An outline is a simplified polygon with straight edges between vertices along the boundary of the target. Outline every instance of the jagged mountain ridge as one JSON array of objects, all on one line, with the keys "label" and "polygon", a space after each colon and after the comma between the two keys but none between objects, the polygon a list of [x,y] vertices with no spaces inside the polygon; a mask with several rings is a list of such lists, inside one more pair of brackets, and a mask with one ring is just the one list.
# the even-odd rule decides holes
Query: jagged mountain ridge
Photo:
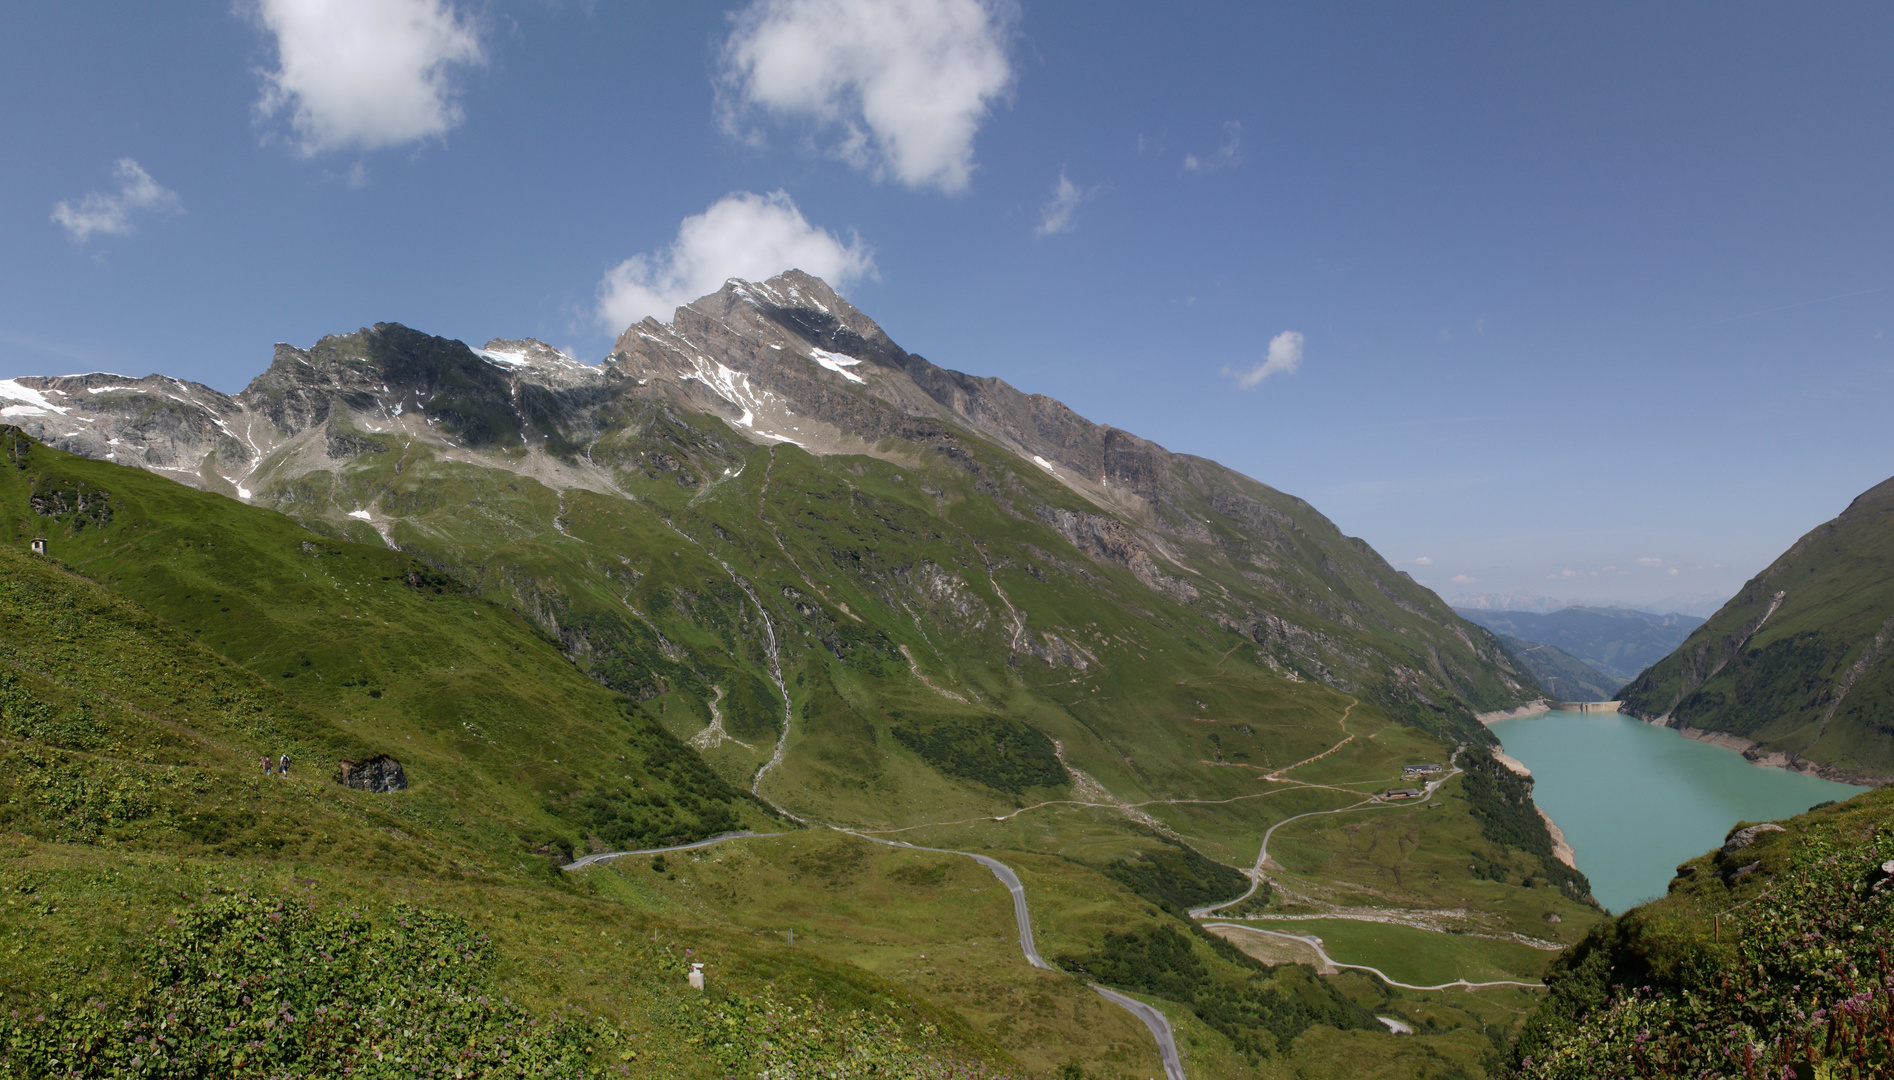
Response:
[{"label": "jagged mountain ridge", "polygon": [[[365,521],[383,539],[457,566],[458,556],[395,537],[404,515],[384,505],[346,505],[308,490],[312,475],[341,476],[366,459],[422,446],[439,459],[519,474],[559,492],[619,493],[619,471],[635,463],[704,483],[718,464],[627,443],[628,415],[715,416],[741,442],[904,461],[935,453],[964,471],[1011,516],[1043,523],[1096,563],[1125,570],[1155,593],[1251,640],[1280,671],[1373,696],[1391,711],[1476,738],[1469,714],[1535,693],[1498,644],[1306,504],[1207,460],[1178,454],[1118,429],[1091,423],[1052,399],[939,367],[898,347],[875,323],[815,278],[793,271],[761,283],[737,281],[685,307],[668,324],[649,319],[625,330],[601,365],[587,366],[539,342],[497,340],[478,350],[390,323],[323,339],[307,350],[278,344],[270,367],[235,397],[161,376],[131,379],[102,375],[18,379],[7,418],[50,444],[278,507],[310,524],[359,533]],[[1023,494],[1013,470],[995,470],[972,448],[983,441],[1006,449],[1021,468],[1052,478],[1090,505],[1054,506]],[[513,589],[519,607],[537,607],[531,586]]]},{"label": "jagged mountain ridge", "polygon": [[1670,654],[1623,689],[1624,709],[1652,722],[1709,732],[1758,761],[1815,772],[1845,781],[1884,784],[1894,780],[1894,665],[1886,661],[1894,646],[1894,478],[1859,495],[1841,514],[1803,536]]}]

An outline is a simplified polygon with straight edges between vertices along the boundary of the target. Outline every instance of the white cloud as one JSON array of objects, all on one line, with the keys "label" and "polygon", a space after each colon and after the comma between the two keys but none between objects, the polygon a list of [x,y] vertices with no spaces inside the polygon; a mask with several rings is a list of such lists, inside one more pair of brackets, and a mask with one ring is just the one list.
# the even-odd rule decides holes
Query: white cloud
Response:
[{"label": "white cloud", "polygon": [[1413,560],[1414,565],[1423,566],[1429,566],[1433,565],[1433,561],[1430,557],[1422,556]]},{"label": "white cloud", "polygon": [[1661,565],[1664,561],[1662,559],[1653,557],[1641,557],[1636,560],[1638,565],[1648,567],[1653,567]]},{"label": "white cloud", "polygon": [[1458,585],[1469,585],[1477,582],[1478,578],[1462,574],[1450,578],[1451,582]]},{"label": "white cloud", "polygon": [[1296,331],[1285,331],[1275,336],[1271,341],[1264,361],[1247,371],[1239,373],[1225,366],[1223,374],[1235,377],[1239,388],[1246,390],[1252,389],[1271,376],[1279,374],[1295,374],[1299,369],[1303,355],[1304,335]]},{"label": "white cloud", "polygon": [[1242,160],[1242,127],[1239,121],[1229,121],[1224,124],[1225,142],[1214,152],[1201,158],[1196,155],[1186,155],[1182,165],[1187,172],[1204,173],[1216,171],[1239,164]]},{"label": "white cloud", "polygon": [[182,213],[183,207],[176,193],[156,183],[133,158],[120,158],[114,165],[114,174],[120,186],[116,193],[91,192],[75,203],[61,201],[52,209],[51,220],[65,228],[73,242],[85,242],[92,234],[125,235],[133,231],[132,215],[140,211]]},{"label": "white cloud", "polygon": [[1052,198],[1042,207],[1040,224],[1035,228],[1035,235],[1043,236],[1072,231],[1076,224],[1076,212],[1079,204],[1094,195],[1098,189],[1082,189],[1072,183],[1062,169],[1054,188]]},{"label": "white cloud", "polygon": [[1670,576],[1674,577],[1679,575],[1679,569],[1672,567],[1665,572]]},{"label": "white cloud", "polygon": [[733,193],[682,222],[675,240],[666,251],[633,256],[607,272],[598,289],[597,316],[605,324],[622,328],[649,316],[668,318],[676,308],[720,288],[732,276],[758,282],[788,269],[799,269],[819,277],[838,289],[875,272],[871,251],[851,232],[848,243],[808,222],[788,194],[780,190],[765,196],[747,192]]},{"label": "white cloud", "polygon": [[718,111],[726,131],[757,138],[743,129],[749,113],[810,122],[830,153],[879,179],[891,177],[912,188],[932,187],[951,194],[967,189],[974,168],[973,141],[992,104],[1006,94],[1015,78],[1008,53],[1016,11],[1010,0],[756,0],[738,14],[723,50]]},{"label": "white cloud", "polygon": [[254,16],[276,40],[277,68],[261,73],[266,84],[257,111],[265,118],[287,113],[301,152],[307,156],[334,149],[373,149],[404,144],[445,134],[463,120],[452,78],[458,68],[485,63],[485,54],[478,25],[447,0],[254,0]]}]

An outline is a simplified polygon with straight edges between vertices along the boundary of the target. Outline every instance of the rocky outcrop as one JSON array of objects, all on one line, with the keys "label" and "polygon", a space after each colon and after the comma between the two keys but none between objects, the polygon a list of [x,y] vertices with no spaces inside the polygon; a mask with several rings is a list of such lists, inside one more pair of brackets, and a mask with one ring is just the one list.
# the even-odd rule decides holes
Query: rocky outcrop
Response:
[{"label": "rocky outcrop", "polygon": [[1726,839],[1720,850],[1723,855],[1732,854],[1753,844],[1759,836],[1765,833],[1786,831],[1783,826],[1772,823],[1762,823],[1733,830]]},{"label": "rocky outcrop", "polygon": [[343,760],[339,763],[338,782],[343,786],[359,790],[377,793],[391,793],[404,790],[409,786],[403,767],[396,759],[386,755],[377,755],[360,761]]},{"label": "rocky outcrop", "polygon": [[1142,583],[1182,604],[1198,599],[1198,590],[1190,583],[1164,573],[1130,527],[1118,519],[1096,514],[1076,512],[1062,508],[1041,506],[1033,511],[1036,517],[1059,532],[1079,550],[1099,562],[1128,570]]}]

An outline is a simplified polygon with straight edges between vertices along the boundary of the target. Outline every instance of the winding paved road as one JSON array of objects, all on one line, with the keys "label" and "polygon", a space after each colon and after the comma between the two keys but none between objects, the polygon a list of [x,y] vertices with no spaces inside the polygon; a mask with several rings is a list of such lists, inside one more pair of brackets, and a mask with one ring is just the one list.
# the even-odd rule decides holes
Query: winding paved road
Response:
[{"label": "winding paved road", "polygon": [[572,871],[625,856],[651,855],[698,849],[737,839],[757,837],[772,837],[786,835],[782,833],[757,833],[750,830],[716,835],[711,838],[693,843],[649,849],[598,853],[585,856],[561,867],[565,871]]},{"label": "winding paved road", "polygon": [[1240,929],[1302,942],[1313,948],[1323,962],[1337,968],[1348,968],[1370,972],[1392,986],[1411,990],[1432,991],[1459,988],[1473,989],[1494,986],[1514,986],[1543,989],[1544,983],[1509,980],[1499,980],[1484,982],[1472,982],[1462,979],[1431,986],[1408,984],[1394,980],[1376,967],[1338,962],[1325,952],[1319,938],[1259,928],[1238,923],[1216,922],[1202,924],[1206,930],[1222,928]]},{"label": "winding paved road", "polygon": [[[1014,908],[1020,946],[1028,963],[1038,969],[1055,970],[1037,951],[1024,887],[1014,870],[1003,862],[978,853],[930,847],[871,836],[845,829],[837,829],[853,836],[888,846],[967,857],[987,868],[1009,890]],[[1162,1013],[1151,1006],[1092,983],[1094,989],[1107,999],[1133,1013],[1152,1031],[1168,1080],[1187,1080],[1169,1023]],[[702,848],[736,839],[780,836],[785,834],[744,831],[722,834],[696,843],[633,851],[606,852],[586,856],[563,866],[562,870],[571,871],[626,856],[651,855]]]},{"label": "winding paved road", "polygon": [[1158,1044],[1167,1080],[1187,1080],[1167,1018],[1155,1007],[1099,985],[1091,984],[1093,989],[1108,1000],[1133,1013],[1149,1028]]},{"label": "winding paved road", "polygon": [[1043,959],[1036,949],[1025,891],[1017,875],[1009,866],[991,857],[963,851],[926,847],[901,841],[889,840],[850,831],[849,834],[884,845],[929,852],[959,855],[973,859],[991,871],[1010,892],[1014,906],[1020,946],[1029,964],[1039,969],[1053,970],[1052,966]]},{"label": "winding paved road", "polygon": [[1189,914],[1192,919],[1200,919],[1221,909],[1235,905],[1253,895],[1262,882],[1262,871],[1267,858],[1268,844],[1275,831],[1285,825],[1309,817],[1342,813],[1385,806],[1406,806],[1424,802],[1435,794],[1441,785],[1462,771],[1454,764],[1437,779],[1427,783],[1421,798],[1397,803],[1383,802],[1371,795],[1360,802],[1336,809],[1310,812],[1286,818],[1265,831],[1253,869],[1250,873],[1251,885],[1244,893],[1228,901],[1191,909]]},{"label": "winding paved road", "polygon": [[[970,852],[929,847],[850,832],[858,837],[889,846],[968,857],[986,867],[1008,888],[1013,901],[1021,948],[1029,964],[1043,970],[1054,970],[1036,950],[1025,891],[1017,875],[1012,868],[994,858]],[[1146,1025],[1153,1035],[1168,1080],[1187,1080],[1172,1030],[1164,1014],[1151,1005],[1095,984],[1090,984],[1101,996],[1130,1012]]]}]

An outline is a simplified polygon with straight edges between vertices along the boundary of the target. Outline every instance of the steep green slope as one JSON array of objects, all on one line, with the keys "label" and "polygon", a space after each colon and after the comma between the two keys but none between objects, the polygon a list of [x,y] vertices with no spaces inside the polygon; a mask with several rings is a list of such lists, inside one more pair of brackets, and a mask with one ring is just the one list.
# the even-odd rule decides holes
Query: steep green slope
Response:
[{"label": "steep green slope", "polygon": [[1838,517],[1805,535],[1666,658],[1623,689],[1625,708],[1648,720],[1726,734],[1753,744],[1747,752],[1754,759],[1816,770],[1840,779],[1883,784],[1894,777],[1894,665],[1885,661],[1894,643],[1894,479],[1863,493]]},{"label": "steep green slope", "polygon": [[[696,838],[767,819],[625,700],[575,672],[546,637],[514,614],[469,595],[457,582],[399,553],[315,538],[288,519],[135,472],[39,447],[13,429],[0,429],[8,466],[0,469],[0,531],[22,550],[30,537],[45,537],[53,557],[190,633],[202,646],[243,666],[260,681],[326,722],[296,724],[253,750],[291,757],[318,777],[333,775],[340,760],[384,753],[400,759],[417,792],[450,806],[508,789],[523,800],[499,809],[518,822],[519,840],[569,850],[588,832],[616,832],[611,842],[632,844]],[[228,709],[242,712],[253,694],[230,692]]]},{"label": "steep green slope", "polygon": [[1704,620],[1675,613],[1660,615],[1627,609],[1574,606],[1547,614],[1525,612],[1465,610],[1460,615],[1497,633],[1537,644],[1553,645],[1621,686],[1670,653]]},{"label": "steep green slope", "polygon": [[1561,701],[1609,701],[1620,684],[1582,661],[1555,646],[1528,641],[1499,632],[1498,638],[1515,662],[1531,674],[1538,683],[1555,699]]},{"label": "steep green slope", "polygon": [[1602,924],[1556,962],[1547,977],[1551,993],[1528,1021],[1515,1053],[1520,1076],[1534,1080],[1586,1080],[1620,1076],[1711,1077],[1813,1076],[1865,1080],[1894,1073],[1894,976],[1887,945],[1894,932],[1894,791],[1883,789],[1770,826],[1735,828],[1723,847],[1680,866],[1668,896]]},{"label": "steep green slope", "polygon": [[[281,516],[114,465],[64,455],[7,431],[0,494],[0,655],[7,670],[3,755],[6,907],[0,979],[26,1019],[0,1033],[11,1067],[90,1046],[98,1075],[143,1056],[153,1034],[176,1035],[175,1059],[299,1071],[317,1055],[367,1068],[366,1050],[308,1015],[403,1029],[383,1052],[413,1062],[457,1015],[474,1054],[490,1054],[531,1020],[544,1035],[513,1046],[524,1067],[561,1069],[634,1051],[667,1075],[763,1064],[792,1051],[845,1059],[899,1026],[915,1050],[896,1065],[1018,1059],[1043,1072],[1070,1060],[1107,1076],[1152,1052],[1139,1024],[1066,975],[1033,971],[1008,942],[1010,908],[968,904],[993,881],[957,855],[885,867],[900,903],[866,914],[852,910],[858,855],[814,855],[804,830],[776,842],[781,874],[720,880],[711,868],[744,865],[748,846],[654,870],[642,860],[564,876],[548,867],[593,838],[636,844],[735,824],[788,829],[709,772],[662,727],[716,700],[730,734],[759,748],[710,747],[710,761],[744,779],[778,732],[766,654],[706,665],[762,629],[751,594],[783,596],[796,615],[770,616],[798,737],[763,789],[807,811],[937,822],[904,838],[999,851],[1027,877],[1043,947],[1078,959],[1118,955],[1109,933],[1188,934],[1196,960],[1176,1007],[1203,1079],[1282,1069],[1324,1076],[1350,1061],[1478,1063],[1505,1007],[1405,1002],[1351,983],[1348,999],[1375,1009],[1431,1009],[1433,1034],[1396,1043],[1303,973],[1261,973],[1165,912],[1236,884],[1175,837],[1247,866],[1262,830],[1285,817],[1390,785],[1404,760],[1447,757],[1449,747],[1326,688],[1282,678],[1223,642],[1189,637],[1116,609],[1137,579],[1114,569],[1083,570],[1102,599],[1056,587],[1081,571],[999,543],[954,542],[898,498],[933,476],[868,459],[843,483],[791,478],[812,459],[765,449],[711,497],[648,489],[678,529],[616,545],[627,580],[659,579],[644,615],[673,604],[664,638],[644,622],[657,667],[639,702],[583,676],[560,651],[586,655],[406,554],[312,535]],[[1464,924],[1487,931],[1537,930],[1545,899],[1529,878],[1441,880],[1480,846],[1466,811],[1451,807],[1439,836],[1399,845],[1438,869],[1381,890],[1375,905],[1474,900]],[[670,1000],[689,947],[726,981],[711,1003],[750,1025],[797,1022],[809,994],[815,1049],[738,1041],[725,1057],[693,1058],[708,1019]],[[400,757],[413,787],[390,797],[339,788],[333,763],[379,751]],[[568,497],[560,542],[597,546],[626,523]],[[775,561],[726,536],[764,486]],[[297,1023],[251,1005],[284,967],[296,970]],[[888,947],[889,919],[930,963],[904,992],[860,970],[909,983]],[[1006,602],[1042,612],[1070,637],[1004,633]],[[726,678],[747,663],[763,669],[764,703],[746,714]],[[997,658],[932,631],[985,618]],[[447,943],[456,949],[437,979],[416,977],[404,959]],[[867,621],[889,607],[941,613],[920,629]],[[289,781],[263,780],[256,759],[287,752],[296,765]],[[802,928],[796,953],[762,944],[785,924]],[[672,632],[699,651],[694,665],[667,659]],[[859,568],[811,582],[796,563]],[[984,591],[956,574],[994,559]],[[1030,1026],[991,1004],[1033,1001]],[[1227,984],[1242,993],[1221,1011],[1206,996]],[[740,557],[779,576],[730,576]],[[876,563],[896,556],[922,568],[905,577]],[[1565,903],[1566,928],[1582,930],[1587,908]],[[1099,773],[1065,771],[1083,746]],[[50,558],[24,553],[34,536],[49,540]]]},{"label": "steep green slope", "polygon": [[[576,826],[545,787],[583,784],[590,771],[549,756],[618,751],[610,765],[645,791],[675,793],[760,824],[763,813],[728,795],[680,748],[664,761],[662,733],[638,724],[516,616],[462,594],[416,590],[399,555],[319,541],[272,514],[190,492],[131,470],[71,458],[7,435],[11,457],[0,487],[8,534],[29,523],[53,542],[54,559],[26,554],[23,541],[0,546],[0,941],[0,1075],[202,1075],[560,1074],[638,1066],[665,1075],[722,1075],[733,1066],[778,1067],[792,1059],[926,1077],[958,1067],[986,1076],[1004,1057],[957,1018],[857,969],[708,927],[684,908],[644,909],[606,898],[527,851],[534,838]],[[100,570],[130,548],[179,575],[221,562],[230,572],[209,612],[164,591],[181,618],[168,620],[56,560],[62,545]],[[261,640],[266,617],[294,622],[311,663],[282,678],[281,656],[241,667],[206,643],[220,619],[244,620],[245,604],[265,611],[246,620]],[[447,690],[480,713],[482,750],[422,692],[430,667],[457,674],[475,657],[506,682],[501,699],[472,681]],[[414,786],[391,796],[341,788],[329,771],[336,757],[381,748],[400,752]],[[297,691],[331,681],[352,639],[384,640],[384,693]],[[18,515],[38,483],[85,484],[89,504],[111,507],[85,524]],[[795,1030],[771,1046],[729,1043],[723,1016],[731,1012]],[[717,990],[684,998],[678,991],[688,959],[711,963]],[[264,779],[257,759],[289,752],[290,777]],[[502,703],[529,710],[519,722],[500,723]],[[303,578],[298,559],[332,560]],[[249,639],[227,634],[222,645],[243,652]],[[366,632],[340,620],[383,623]]]}]

